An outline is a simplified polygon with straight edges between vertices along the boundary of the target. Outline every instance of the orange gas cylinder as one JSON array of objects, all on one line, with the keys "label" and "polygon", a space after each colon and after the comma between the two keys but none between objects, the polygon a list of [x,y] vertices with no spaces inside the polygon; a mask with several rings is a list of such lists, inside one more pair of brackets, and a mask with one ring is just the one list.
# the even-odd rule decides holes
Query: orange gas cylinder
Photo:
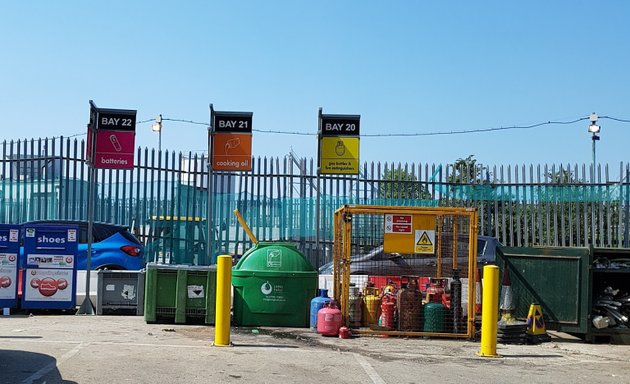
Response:
[{"label": "orange gas cylinder", "polygon": [[331,301],[318,311],[317,318],[317,332],[325,336],[336,336],[339,334],[339,330],[342,324],[342,317],[340,309],[338,309],[335,301]]}]

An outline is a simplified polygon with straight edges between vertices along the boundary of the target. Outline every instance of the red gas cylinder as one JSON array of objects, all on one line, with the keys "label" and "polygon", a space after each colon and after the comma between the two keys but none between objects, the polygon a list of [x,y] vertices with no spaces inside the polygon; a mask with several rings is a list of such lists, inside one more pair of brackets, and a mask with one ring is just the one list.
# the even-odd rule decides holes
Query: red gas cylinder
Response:
[{"label": "red gas cylinder", "polygon": [[385,294],[382,299],[381,309],[382,317],[382,326],[386,328],[395,329],[395,319],[396,297],[391,294]]},{"label": "red gas cylinder", "polygon": [[426,292],[426,302],[441,303],[442,301],[442,297],[445,292],[445,288],[449,279],[443,278],[430,278],[430,284]]},{"label": "red gas cylinder", "polygon": [[318,311],[317,316],[317,332],[322,335],[327,336],[337,336],[342,323],[342,318],[340,309],[336,308],[336,302],[332,301]]}]

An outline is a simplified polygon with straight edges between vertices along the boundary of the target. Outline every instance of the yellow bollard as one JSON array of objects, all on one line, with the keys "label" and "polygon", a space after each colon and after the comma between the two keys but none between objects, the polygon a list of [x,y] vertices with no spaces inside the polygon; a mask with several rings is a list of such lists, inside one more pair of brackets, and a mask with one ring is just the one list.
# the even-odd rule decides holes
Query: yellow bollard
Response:
[{"label": "yellow bollard", "polygon": [[215,337],[214,346],[231,346],[230,337],[230,324],[231,302],[231,283],[232,261],[232,257],[227,255],[222,255],[217,257],[217,274],[215,324]]},{"label": "yellow bollard", "polygon": [[498,317],[499,267],[492,265],[486,265],[483,270],[483,287],[482,310],[481,337],[481,347],[478,355],[484,357],[498,357],[496,350],[497,341]]}]

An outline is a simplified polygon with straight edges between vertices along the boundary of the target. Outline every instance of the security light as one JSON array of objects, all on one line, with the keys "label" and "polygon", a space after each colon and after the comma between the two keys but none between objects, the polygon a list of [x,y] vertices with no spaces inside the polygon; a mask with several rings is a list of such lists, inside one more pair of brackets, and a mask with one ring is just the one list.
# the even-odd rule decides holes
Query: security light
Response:
[{"label": "security light", "polygon": [[592,123],[588,128],[588,132],[593,133],[591,134],[596,134],[600,132],[601,127],[598,125],[594,123]]},{"label": "security light", "polygon": [[162,116],[161,114],[156,117],[155,122],[152,126],[152,131],[155,132],[161,132],[162,124]]}]

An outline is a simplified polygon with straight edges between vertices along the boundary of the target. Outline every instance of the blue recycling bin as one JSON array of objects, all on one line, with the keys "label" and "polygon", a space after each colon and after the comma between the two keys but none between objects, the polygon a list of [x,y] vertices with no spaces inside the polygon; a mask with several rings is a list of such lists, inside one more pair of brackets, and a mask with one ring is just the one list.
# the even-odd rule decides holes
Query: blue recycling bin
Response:
[{"label": "blue recycling bin", "polygon": [[23,227],[24,249],[24,276],[23,280],[21,306],[26,309],[74,309],[76,305],[76,276],[77,272],[76,263],[78,248],[78,225],[55,225],[35,224]]},{"label": "blue recycling bin", "polygon": [[18,289],[19,251],[20,244],[19,239],[19,225],[0,224],[0,308],[13,308],[17,307],[18,299]]}]

